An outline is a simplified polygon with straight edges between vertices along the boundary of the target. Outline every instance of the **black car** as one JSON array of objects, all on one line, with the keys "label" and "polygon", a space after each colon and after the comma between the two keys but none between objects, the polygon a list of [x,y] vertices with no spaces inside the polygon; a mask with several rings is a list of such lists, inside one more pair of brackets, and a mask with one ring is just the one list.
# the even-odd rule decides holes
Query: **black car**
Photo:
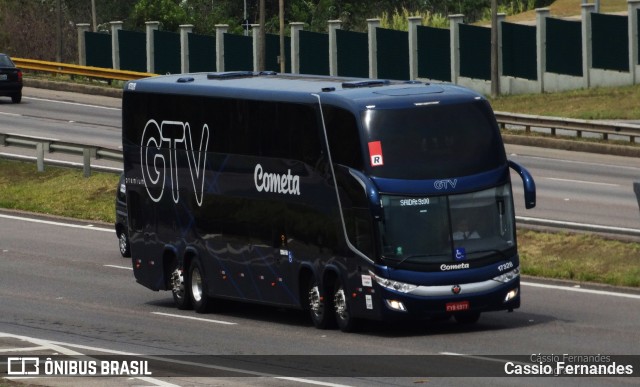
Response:
[{"label": "black car", "polygon": [[7,96],[11,97],[13,103],[20,103],[22,96],[23,79],[22,71],[16,67],[8,55],[0,53],[0,96]]},{"label": "black car", "polygon": [[128,230],[128,219],[126,201],[126,188],[124,180],[124,174],[121,174],[116,192],[115,207],[116,216],[115,229],[117,237],[119,241],[119,248],[120,252],[123,257],[131,257]]}]

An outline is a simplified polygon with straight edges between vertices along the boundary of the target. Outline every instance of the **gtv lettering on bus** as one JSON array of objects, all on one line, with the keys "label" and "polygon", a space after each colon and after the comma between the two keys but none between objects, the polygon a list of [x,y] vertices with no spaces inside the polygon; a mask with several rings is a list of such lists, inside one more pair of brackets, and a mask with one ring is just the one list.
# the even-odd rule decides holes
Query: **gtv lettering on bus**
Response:
[{"label": "gtv lettering on bus", "polygon": [[[198,148],[195,148],[190,124],[177,121],[162,121],[160,125],[151,118],[146,124],[142,134],[141,145],[141,162],[144,184],[150,198],[157,203],[162,198],[167,177],[167,168],[169,172],[173,202],[178,203],[179,199],[178,166],[177,158],[179,149],[185,151],[192,180],[194,193],[198,206],[202,205],[204,186],[205,167],[209,137],[209,129],[207,124],[203,125]],[[161,152],[161,148],[169,149],[168,167],[165,155]],[[155,191],[150,188],[160,189]]]}]

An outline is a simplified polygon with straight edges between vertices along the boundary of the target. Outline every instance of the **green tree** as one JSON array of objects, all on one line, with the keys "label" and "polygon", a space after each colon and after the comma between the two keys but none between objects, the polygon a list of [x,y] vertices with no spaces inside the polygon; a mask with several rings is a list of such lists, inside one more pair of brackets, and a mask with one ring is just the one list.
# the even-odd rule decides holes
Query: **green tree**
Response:
[{"label": "green tree", "polygon": [[133,9],[131,16],[131,21],[136,28],[143,28],[148,21],[159,21],[162,29],[168,31],[177,31],[180,24],[186,24],[191,22],[188,16],[186,7],[187,3],[180,0],[138,0]]}]

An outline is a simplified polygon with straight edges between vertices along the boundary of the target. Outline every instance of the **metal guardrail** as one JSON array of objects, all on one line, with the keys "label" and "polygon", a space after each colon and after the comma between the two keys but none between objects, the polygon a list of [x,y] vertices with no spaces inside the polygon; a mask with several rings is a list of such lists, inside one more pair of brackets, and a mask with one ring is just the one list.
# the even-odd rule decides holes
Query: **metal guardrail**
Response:
[{"label": "metal guardrail", "polygon": [[636,137],[640,137],[640,125],[622,122],[560,118],[532,115],[499,112],[495,112],[496,118],[501,128],[505,129],[507,125],[524,127],[526,132],[531,132],[531,128],[536,128],[549,129],[551,135],[556,136],[557,129],[575,131],[577,137],[582,137],[583,132],[589,132],[601,135],[603,140],[608,140],[610,135],[614,135],[627,136],[632,143],[636,141]]},{"label": "metal guardrail", "polygon": [[[556,136],[557,129],[574,131],[577,137],[581,137],[584,131],[601,135],[603,140],[608,140],[610,135],[628,136],[630,142],[636,142],[636,138],[640,136],[640,125],[621,122],[590,120],[573,119],[501,112],[494,112],[501,129],[506,129],[506,125],[524,127],[525,132],[531,132],[531,128],[549,129],[551,135]],[[94,67],[19,58],[12,58],[17,66],[26,70],[85,76],[95,78],[118,80],[133,80],[158,75],[156,74]]]},{"label": "metal guardrail", "polygon": [[11,58],[17,67],[26,70],[48,72],[58,74],[66,74],[113,80],[120,80],[125,81],[138,79],[158,75],[150,73],[111,69],[62,63],[19,58]]},{"label": "metal guardrail", "polygon": [[70,142],[47,138],[42,138],[30,136],[0,133],[0,146],[14,146],[31,148],[35,149],[37,168],[40,172],[44,171],[44,159],[45,153],[52,153],[56,152],[60,153],[76,155],[82,155],[83,159],[82,165],[83,165],[84,176],[87,177],[91,175],[91,159],[103,159],[122,162],[123,158],[121,150],[90,145]]},{"label": "metal guardrail", "polygon": [[[122,162],[123,158],[122,151],[118,149],[108,148],[63,141],[47,138],[42,138],[24,135],[17,135],[0,133],[0,146],[13,146],[26,147],[35,149],[36,155],[36,159],[38,171],[44,171],[44,157],[45,153],[52,153],[56,152],[68,154],[82,155],[84,176],[87,177],[91,175],[91,159],[103,159]],[[634,238],[640,241],[640,230],[596,225],[582,224],[577,223],[552,220],[523,217],[519,216],[515,218],[520,225],[528,225],[537,226],[554,229],[561,228],[566,230],[570,230],[594,232],[611,235],[622,235]],[[638,194],[638,200],[640,206],[640,194]],[[637,189],[640,193],[640,184]]]}]

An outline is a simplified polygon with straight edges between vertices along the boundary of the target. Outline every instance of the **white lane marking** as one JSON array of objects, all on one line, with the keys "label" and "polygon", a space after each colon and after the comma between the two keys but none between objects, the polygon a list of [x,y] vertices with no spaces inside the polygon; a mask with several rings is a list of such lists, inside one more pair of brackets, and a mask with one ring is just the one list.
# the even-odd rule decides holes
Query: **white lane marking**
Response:
[{"label": "white lane marking", "polygon": [[95,108],[109,110],[121,110],[121,108],[108,107],[81,103],[65,101],[54,100],[42,98],[32,97],[23,97],[26,99],[39,101],[56,103],[63,104],[78,106]]},{"label": "white lane marking", "polygon": [[351,387],[348,385],[331,383],[312,380],[293,377],[275,377],[275,379],[291,381],[296,382],[316,385],[332,387]]},{"label": "white lane marking", "polygon": [[12,113],[4,112],[0,112],[0,115],[2,115],[16,117],[20,117],[23,115],[21,114]]},{"label": "white lane marking", "polygon": [[44,224],[59,226],[89,230],[101,231],[106,232],[115,232],[115,230],[108,228],[96,227],[92,225],[82,225],[66,223],[45,220],[39,219],[29,218],[4,214],[0,214],[0,218],[10,219],[15,220],[19,220],[29,222]]},{"label": "white lane marking", "polygon": [[574,287],[553,285],[536,283],[528,282],[521,282],[522,285],[549,289],[569,291],[583,293],[594,294],[608,296],[626,298],[636,299],[640,300],[640,295],[636,294],[622,293],[609,291],[605,291],[592,289],[586,289],[578,287]]},{"label": "white lane marking", "polygon": [[237,325],[237,323],[230,322],[218,320],[208,319],[190,316],[186,316],[166,313],[158,312],[151,312],[152,314],[171,317],[178,318],[207,322],[226,325]]},{"label": "white lane marking", "polygon": [[558,178],[554,178],[546,177],[545,179],[549,180],[565,182],[576,183],[593,185],[608,186],[614,187],[618,187],[621,185],[617,184],[607,183],[595,182],[579,180],[568,179]]},{"label": "white lane marking", "polygon": [[108,265],[102,265],[105,267],[109,267],[113,268],[129,270],[133,270],[133,268],[131,267],[120,266],[114,265],[110,265],[106,264]]},{"label": "white lane marking", "polygon": [[41,351],[49,349],[47,348],[49,347],[41,346],[38,346],[34,347],[14,348],[8,348],[0,349],[0,353],[6,352],[7,353],[18,352],[22,352],[22,351],[26,352]]},{"label": "white lane marking", "polygon": [[149,377],[137,377],[138,380],[141,380],[152,384],[156,386],[165,387],[180,387],[182,386],[174,384],[167,382],[161,381],[161,380]]}]

